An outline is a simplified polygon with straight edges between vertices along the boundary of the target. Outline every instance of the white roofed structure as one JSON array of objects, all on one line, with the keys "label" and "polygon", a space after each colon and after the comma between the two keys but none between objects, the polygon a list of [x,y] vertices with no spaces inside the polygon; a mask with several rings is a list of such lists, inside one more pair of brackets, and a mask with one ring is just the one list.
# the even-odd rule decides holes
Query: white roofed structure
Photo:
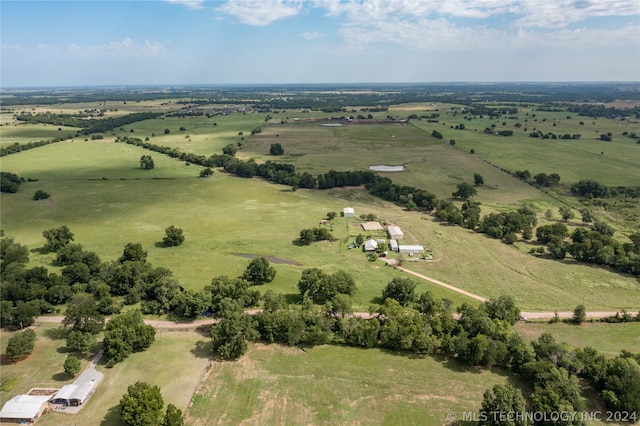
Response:
[{"label": "white roofed structure", "polygon": [[0,413],[0,422],[25,423],[35,423],[48,406],[48,402],[51,396],[49,395],[23,395],[18,395],[5,403]]},{"label": "white roofed structure", "polygon": [[375,251],[378,247],[378,243],[374,240],[373,239],[369,239],[365,241],[364,246],[364,250],[367,252]]},{"label": "white roofed structure", "polygon": [[394,225],[391,225],[387,227],[387,231],[389,234],[390,239],[398,240],[403,239],[404,235],[402,231],[399,227]]},{"label": "white roofed structure", "polygon": [[347,207],[343,209],[343,216],[346,217],[355,217],[355,213],[353,208],[351,207]]},{"label": "white roofed structure", "polygon": [[424,247],[421,245],[399,245],[398,250],[399,253],[403,253],[411,255],[409,256],[416,255],[422,255],[424,252]]}]

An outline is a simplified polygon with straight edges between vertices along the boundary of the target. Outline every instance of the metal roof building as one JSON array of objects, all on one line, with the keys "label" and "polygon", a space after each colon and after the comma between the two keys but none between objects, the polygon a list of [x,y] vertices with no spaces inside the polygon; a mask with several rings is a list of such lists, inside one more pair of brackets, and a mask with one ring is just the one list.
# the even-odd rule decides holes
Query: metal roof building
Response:
[{"label": "metal roof building", "polygon": [[351,207],[347,207],[343,209],[343,216],[346,217],[355,217],[355,213],[353,208]]},{"label": "metal roof building", "polygon": [[5,403],[0,413],[0,422],[27,423],[35,423],[48,406],[49,395],[23,395],[18,395]]},{"label": "metal roof building", "polygon": [[390,239],[394,239],[397,240],[402,239],[404,235],[402,231],[398,226],[391,225],[387,227],[387,231],[389,234]]},{"label": "metal roof building", "polygon": [[421,245],[399,245],[398,250],[399,253],[403,253],[411,255],[409,256],[416,255],[422,255],[424,252],[424,247]]}]

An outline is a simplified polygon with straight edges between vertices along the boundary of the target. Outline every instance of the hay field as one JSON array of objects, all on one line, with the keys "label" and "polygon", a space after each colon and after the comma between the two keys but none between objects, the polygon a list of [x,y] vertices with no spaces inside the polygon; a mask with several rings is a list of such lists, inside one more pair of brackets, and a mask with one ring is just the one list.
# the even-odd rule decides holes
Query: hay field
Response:
[{"label": "hay field", "polygon": [[336,346],[323,346],[311,348],[305,351],[276,345],[252,344],[247,354],[235,362],[216,362],[206,381],[195,396],[188,412],[187,423],[191,425],[232,424],[260,425],[267,424],[339,424],[398,425],[445,424],[449,412],[475,411],[479,408],[484,390],[496,384],[514,383],[514,378],[509,374],[460,366],[454,361],[439,357],[414,357],[378,349],[367,350]]}]

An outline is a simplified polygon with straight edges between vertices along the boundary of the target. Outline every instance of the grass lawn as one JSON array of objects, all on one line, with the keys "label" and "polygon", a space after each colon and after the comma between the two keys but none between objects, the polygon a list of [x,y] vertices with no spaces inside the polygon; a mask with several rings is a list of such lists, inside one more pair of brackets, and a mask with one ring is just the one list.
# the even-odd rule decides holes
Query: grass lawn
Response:
[{"label": "grass lawn", "polygon": [[417,357],[376,349],[367,350],[334,346],[321,346],[303,351],[277,345],[252,344],[247,354],[235,362],[216,362],[206,380],[195,396],[188,412],[187,423],[191,425],[232,424],[258,425],[269,424],[364,424],[406,425],[445,424],[448,412],[474,411],[479,408],[484,390],[496,384],[503,384],[515,381],[511,375],[501,371],[495,372],[460,366],[456,362],[440,357]]},{"label": "grass lawn", "polygon": [[[21,380],[9,391],[0,393],[0,405],[18,394],[27,393],[32,387],[59,388],[66,384],[72,383],[74,379],[65,373],[63,365],[66,357],[69,353],[66,349],[66,344],[64,339],[58,331],[59,326],[55,324],[39,324],[34,327],[37,334],[34,351],[26,358],[16,363],[11,363],[4,357],[9,338],[15,333],[0,329],[0,353],[2,353],[2,363],[0,367],[0,377],[3,382],[13,377],[17,377]],[[83,358],[76,354],[81,361],[82,369],[90,362],[91,356]]]},{"label": "grass lawn", "polygon": [[586,322],[578,326],[561,322],[552,324],[536,322],[520,322],[514,326],[514,331],[519,334],[527,341],[536,340],[542,333],[549,333],[559,342],[566,342],[573,348],[590,346],[607,356],[614,356],[619,354],[621,350],[625,349],[632,352],[637,353],[640,346],[640,323],[636,322],[628,323],[614,324],[595,322]]},{"label": "grass lawn", "polygon": [[[211,358],[210,344],[197,343],[210,340],[195,332],[181,332],[159,331],[156,335],[156,341],[146,351],[133,354],[123,362],[110,369],[98,365],[98,370],[104,373],[105,377],[96,392],[84,408],[75,415],[53,412],[46,415],[39,421],[40,425],[58,425],[63,424],[86,425],[119,426],[124,425],[115,409],[121,398],[127,391],[127,387],[138,381],[143,381],[160,387],[165,404],[172,403],[185,412],[191,398]],[[47,354],[37,350],[32,356],[33,360],[28,359],[24,361],[40,365],[51,374],[51,361]],[[31,378],[25,377],[20,384],[35,383]],[[55,341],[54,345],[64,346],[64,340]],[[58,387],[66,383],[58,383]]]}]

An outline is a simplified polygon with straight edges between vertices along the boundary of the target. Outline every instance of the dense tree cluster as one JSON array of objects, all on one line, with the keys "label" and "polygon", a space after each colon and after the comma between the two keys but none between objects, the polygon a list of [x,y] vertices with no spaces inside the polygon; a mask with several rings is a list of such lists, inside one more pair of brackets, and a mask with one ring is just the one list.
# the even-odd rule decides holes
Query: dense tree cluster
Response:
[{"label": "dense tree cluster", "polygon": [[54,143],[60,142],[72,138],[71,134],[64,137],[59,137],[48,140],[34,141],[21,144],[17,142],[9,145],[3,145],[0,149],[0,157],[39,147]]},{"label": "dense tree cluster", "polygon": [[6,193],[15,193],[19,190],[19,186],[26,180],[13,173],[7,172],[0,172],[0,191]]},{"label": "dense tree cluster", "polygon": [[309,245],[314,242],[323,241],[334,241],[335,239],[326,227],[315,227],[317,228],[305,229],[301,230],[298,240],[300,244],[305,245]]},{"label": "dense tree cluster", "polygon": [[104,356],[108,366],[112,366],[122,361],[127,357],[134,352],[143,350],[149,347],[154,340],[156,331],[152,326],[144,324],[141,312],[138,310],[132,310],[127,312],[113,317],[107,324],[104,336],[103,344]]},{"label": "dense tree cluster", "polygon": [[49,112],[43,113],[23,113],[15,116],[16,120],[32,124],[41,123],[49,124],[57,126],[62,126],[77,127],[83,129],[77,133],[87,135],[94,133],[103,133],[130,124],[137,122],[155,118],[160,116],[164,113],[145,112],[128,114],[120,117],[94,118],[80,117],[76,114],[57,114]]},{"label": "dense tree cluster", "polygon": [[338,271],[332,274],[328,274],[318,268],[304,269],[298,284],[298,288],[301,295],[307,297],[317,304],[323,304],[332,300],[336,295],[341,294],[351,296],[355,295],[356,287],[355,281],[351,275],[344,271]]}]

